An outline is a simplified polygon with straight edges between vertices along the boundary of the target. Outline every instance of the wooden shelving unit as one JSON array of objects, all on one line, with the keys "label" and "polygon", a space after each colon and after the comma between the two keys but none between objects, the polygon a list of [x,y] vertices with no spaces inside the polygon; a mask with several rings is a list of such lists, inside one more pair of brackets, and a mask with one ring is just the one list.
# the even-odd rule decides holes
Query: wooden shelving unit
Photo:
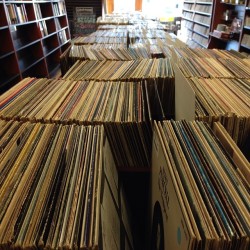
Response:
[{"label": "wooden shelving unit", "polygon": [[[218,24],[224,24],[228,26],[231,26],[231,24],[234,18],[240,19],[243,22],[245,14],[246,4],[243,0],[239,4],[227,2],[227,0],[223,1],[219,0],[215,0],[213,10],[213,17],[211,27],[211,32],[209,44],[208,48],[214,48],[230,50],[231,49],[238,51],[239,49],[240,41],[242,37],[241,31],[234,33],[232,33],[229,39],[221,39],[217,37],[212,35],[212,31],[216,30]],[[226,12],[230,13],[228,14],[230,15],[225,15]],[[224,17],[227,16],[227,18]]]},{"label": "wooden shelving unit", "polygon": [[0,94],[8,89],[23,78],[28,76],[43,77],[52,77],[59,67],[59,59],[61,54],[66,50],[69,45],[70,37],[70,33],[64,0],[55,0],[51,1],[45,0],[30,0],[22,1],[4,0],[0,2]]},{"label": "wooden shelving unit", "polygon": [[243,25],[241,34],[240,38],[239,51],[241,52],[245,52],[249,54],[250,54],[250,0],[246,0],[245,11]]},{"label": "wooden shelving unit", "polygon": [[187,44],[191,47],[207,48],[208,46],[209,39],[209,35],[211,20],[213,4],[213,0],[201,1],[191,1],[185,0],[183,5],[183,9],[182,24],[181,23],[182,29],[182,33],[184,33],[187,41]]}]

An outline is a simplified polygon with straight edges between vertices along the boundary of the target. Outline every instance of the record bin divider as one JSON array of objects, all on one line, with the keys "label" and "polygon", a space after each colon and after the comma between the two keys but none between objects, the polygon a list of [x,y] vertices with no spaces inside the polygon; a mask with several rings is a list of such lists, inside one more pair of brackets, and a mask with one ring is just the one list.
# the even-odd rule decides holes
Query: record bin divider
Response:
[{"label": "record bin divider", "polygon": [[195,120],[195,93],[191,86],[178,67],[176,63],[173,64],[175,76],[175,120],[181,120],[186,119],[184,120],[190,121]]},{"label": "record bin divider", "polygon": [[219,122],[214,122],[213,125],[213,131],[216,136],[226,151],[232,158],[234,162],[237,166],[242,172],[246,178],[246,179],[250,184],[250,165],[240,149],[238,147],[236,143],[228,133],[221,123]]}]

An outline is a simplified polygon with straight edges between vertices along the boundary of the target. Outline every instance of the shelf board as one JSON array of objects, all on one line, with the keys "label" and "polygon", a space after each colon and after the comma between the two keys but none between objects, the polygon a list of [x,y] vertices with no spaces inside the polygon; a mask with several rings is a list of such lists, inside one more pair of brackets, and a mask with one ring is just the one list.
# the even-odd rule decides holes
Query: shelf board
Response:
[{"label": "shelf board", "polygon": [[213,37],[224,42],[228,42],[229,40],[230,39],[223,38],[216,36],[212,33],[209,33],[209,36]]},{"label": "shelf board", "polygon": [[67,29],[69,27],[67,26],[65,27],[64,27],[58,30],[57,32],[59,32]]},{"label": "shelf board", "polygon": [[221,18],[220,20],[224,22],[232,22],[234,20],[232,19],[226,19],[228,20],[224,19]]},{"label": "shelf board", "polygon": [[32,61],[30,65],[21,70],[22,75],[24,73],[32,67],[41,61],[45,59],[44,58],[43,56],[42,58],[35,60],[33,62]]},{"label": "shelf board", "polygon": [[247,45],[241,44],[240,46],[249,50],[250,50],[250,44],[249,46]]},{"label": "shelf board", "polygon": [[21,23],[14,24],[10,24],[11,27],[17,26],[26,25],[32,24],[37,22],[37,20],[32,20],[34,21],[29,21]]},{"label": "shelf board", "polygon": [[38,39],[25,45],[21,46],[18,48],[16,48],[16,52],[20,52],[19,51],[28,47],[32,45],[41,41],[41,38]]},{"label": "shelf board", "polygon": [[43,40],[56,34],[58,31],[55,31],[47,35],[42,37],[41,39]]},{"label": "shelf board", "polygon": [[7,1],[5,0],[5,3],[9,3],[14,4],[16,3],[21,4],[32,4],[33,2],[34,1],[30,1],[26,0],[27,1],[23,0],[24,1],[18,0],[20,1],[16,0],[18,1],[13,0],[9,0]]},{"label": "shelf board", "polygon": [[70,43],[71,39],[70,39],[68,40],[63,44],[60,45],[60,47],[62,51],[63,53],[64,51],[62,47],[68,44],[69,47]]},{"label": "shelf board", "polygon": [[192,10],[187,9],[183,9],[183,11],[194,13],[194,11]]},{"label": "shelf board", "polygon": [[234,6],[245,6],[245,4],[238,4],[232,3],[220,2],[222,4]]},{"label": "shelf board", "polygon": [[229,39],[221,38],[216,36],[211,33],[209,33],[210,36],[224,42],[227,42],[231,40]]},{"label": "shelf board", "polygon": [[195,11],[195,13],[204,15],[209,16],[211,16],[211,13],[208,13],[199,11]]},{"label": "shelf board", "polygon": [[56,71],[59,70],[60,66],[60,64],[55,62],[51,63],[53,62],[47,62],[48,67],[49,75],[53,75],[54,72],[54,75]]},{"label": "shelf board", "polygon": [[193,22],[207,27],[211,27],[210,26],[209,24],[205,24],[201,22],[193,20]]},{"label": "shelf board", "polygon": [[9,27],[7,26],[1,26],[0,29],[1,30],[7,29]]},{"label": "shelf board", "polygon": [[15,53],[13,52],[15,51],[10,51],[12,52],[9,52],[1,56],[0,54],[0,60],[5,58]]},{"label": "shelf board", "polygon": [[68,40],[61,44],[60,43],[60,47],[61,47],[68,43],[69,41],[70,43],[70,39],[68,39]]},{"label": "shelf board", "polygon": [[194,20],[189,18],[183,17],[181,17],[184,19],[188,21],[194,22],[192,21]]},{"label": "shelf board", "polygon": [[56,76],[58,71],[60,70],[60,64],[57,64],[53,69],[49,71],[49,75],[51,79],[52,78]]},{"label": "shelf board", "polygon": [[250,26],[243,26],[244,29],[250,30]]},{"label": "shelf board", "polygon": [[196,4],[208,5],[212,5],[214,3],[212,2],[206,2],[198,1],[200,2],[196,2]]},{"label": "shelf board", "polygon": [[36,3],[47,3],[56,2],[60,2],[58,1],[43,0],[32,0]]},{"label": "shelf board", "polygon": [[236,39],[231,38],[225,39],[227,38],[221,38],[214,35],[212,34],[214,33],[209,33],[209,36],[213,37],[221,41],[226,42],[234,41],[238,42],[238,40]]},{"label": "shelf board", "polygon": [[69,38],[68,40],[61,44],[60,43],[60,48],[71,41],[70,40]]},{"label": "shelf board", "polygon": [[204,45],[192,38],[192,42],[193,41],[204,48],[206,48],[207,50],[208,45],[206,46]]},{"label": "shelf board", "polygon": [[49,16],[51,17],[46,17],[39,19],[36,20],[38,21],[45,21],[50,19],[54,19],[54,16]]},{"label": "shelf board", "polygon": [[16,75],[7,75],[1,76],[0,74],[0,87],[4,87],[3,86],[8,84],[10,82],[14,80],[16,78],[21,76],[18,74],[14,74]]},{"label": "shelf board", "polygon": [[51,54],[53,53],[61,47],[59,46],[51,50],[47,53],[45,54],[44,52],[45,56],[46,57],[47,57]]},{"label": "shelf board", "polygon": [[195,4],[194,3],[196,2],[194,1],[183,1],[183,3]]},{"label": "shelf board", "polygon": [[203,33],[193,30],[193,32],[202,36],[203,36],[203,37],[208,39],[209,37],[209,35],[206,35]]},{"label": "shelf board", "polygon": [[66,16],[66,13],[62,14],[56,15],[54,16],[55,18],[58,17],[56,18]]}]

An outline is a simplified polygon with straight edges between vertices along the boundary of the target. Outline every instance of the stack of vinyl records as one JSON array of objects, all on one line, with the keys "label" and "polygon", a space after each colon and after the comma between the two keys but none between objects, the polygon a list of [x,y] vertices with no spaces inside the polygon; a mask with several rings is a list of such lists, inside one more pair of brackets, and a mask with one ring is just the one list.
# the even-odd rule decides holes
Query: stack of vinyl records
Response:
[{"label": "stack of vinyl records", "polygon": [[125,48],[122,44],[107,44],[77,45],[73,45],[66,50],[60,58],[60,62],[62,74],[63,76],[70,69],[77,60],[99,60],[97,61],[113,60],[128,61],[141,59],[148,58],[152,58],[149,49],[145,46],[139,48],[133,49],[129,49]]},{"label": "stack of vinyl records", "polygon": [[249,63],[250,59],[230,58],[203,58],[197,57],[195,58],[180,58],[178,64],[185,77],[189,78],[192,77],[215,78],[245,78],[250,79]]},{"label": "stack of vinyl records", "polygon": [[[170,54],[166,52],[169,51],[169,46],[165,44],[168,44],[161,41],[160,43],[165,45],[163,45],[163,46],[159,44],[159,40],[157,40],[157,44],[143,43],[139,43],[141,42],[130,44],[129,47],[130,49],[139,50],[139,52],[143,49],[148,51],[147,54],[151,56],[147,57],[144,58],[169,58],[170,56]],[[140,53],[142,58],[144,57],[144,53]]]},{"label": "stack of vinyl records", "polygon": [[168,45],[171,49],[178,48],[186,48],[187,46],[188,45],[179,39],[178,38],[174,33],[166,33],[165,37],[164,39],[160,38],[162,39],[157,39],[158,41],[158,45],[163,48],[169,48],[167,47]]},{"label": "stack of vinyl records", "polygon": [[[108,249],[112,246],[117,246],[111,249],[120,249],[126,240],[129,249],[133,249],[133,243],[125,199],[123,191],[117,186],[121,186],[111,153],[102,126],[86,126],[32,123],[20,123],[16,121],[0,121],[0,145],[1,150],[0,157],[0,170],[1,174],[0,181],[0,249],[77,249]],[[118,201],[118,195],[122,198]]]},{"label": "stack of vinyl records", "polygon": [[107,30],[98,30],[90,34],[89,37],[111,37],[109,38],[114,37],[127,37],[128,35],[128,34],[127,30],[121,29],[116,29],[110,30],[111,29]]},{"label": "stack of vinyl records", "polygon": [[136,29],[132,30],[132,28],[129,32],[129,39],[133,40],[138,39],[144,38],[153,39],[160,38],[165,39],[166,35],[166,32],[162,30],[144,29]]},{"label": "stack of vinyl records", "polygon": [[192,49],[188,47],[183,47],[185,48],[174,48],[174,50],[177,56],[180,57],[195,58],[193,57],[208,58],[240,58],[242,59],[247,58],[244,55],[239,52],[233,50],[229,51],[228,50],[210,49],[203,49],[195,48],[197,49]]},{"label": "stack of vinyl records", "polygon": [[169,55],[169,48],[166,46],[161,46],[154,44],[153,45],[145,43],[137,43],[129,45],[129,48],[125,48],[122,44],[98,44],[72,45],[68,54],[64,54],[64,56],[68,56],[67,60],[71,62],[71,66],[78,60],[95,60],[99,61],[108,60],[113,60],[128,61],[145,59],[160,58],[167,58]]},{"label": "stack of vinyl records", "polygon": [[125,17],[111,17],[105,16],[105,18],[99,19],[98,17],[97,22],[97,24],[108,25],[127,25],[132,24],[131,20],[129,18]]},{"label": "stack of vinyl records", "polygon": [[129,28],[133,25],[121,25],[108,24],[104,25],[100,25],[98,26],[98,30],[112,30],[116,29],[121,30],[126,30],[131,29]]},{"label": "stack of vinyl records", "polygon": [[68,60],[72,63],[71,67],[77,60],[94,60],[101,61],[105,60],[124,61],[140,60],[144,59],[161,58],[165,58],[165,51],[168,49],[163,49],[157,45],[142,44],[139,43],[132,45],[128,48],[123,47],[118,44],[114,45],[103,44],[83,45],[72,45],[70,51],[68,55]]},{"label": "stack of vinyl records", "polygon": [[147,80],[147,82],[152,82],[157,85],[157,90],[159,94],[163,109],[167,117],[173,117],[174,113],[174,74],[172,66],[170,59],[166,58],[162,58],[158,59],[147,59],[131,61],[77,61],[71,68],[64,76],[63,79],[85,80],[108,81],[136,81]]},{"label": "stack of vinyl records", "polygon": [[163,120],[163,115],[158,108],[160,107],[159,94],[155,91],[156,87],[154,83],[114,82],[104,82],[42,79],[26,78],[10,90],[0,97],[0,118],[7,120],[15,120],[62,124],[104,124],[107,135],[110,141],[115,160],[118,168],[131,169],[137,170],[138,168],[149,169],[150,164],[151,140],[152,134],[150,120],[155,118],[155,115],[160,115]]},{"label": "stack of vinyl records", "polygon": [[123,44],[116,43],[116,44],[95,43],[95,44],[82,45],[78,45],[74,47],[79,47],[91,49],[99,51],[99,50],[106,49],[125,49],[127,48],[123,46]]},{"label": "stack of vinyl records", "polygon": [[[78,37],[72,40],[72,47],[60,57],[60,62],[63,76],[77,60],[121,60],[127,61],[154,58],[166,58],[170,56],[170,50],[167,44],[172,46],[176,43],[169,34],[162,31],[158,31],[142,28],[137,28],[141,31],[137,32],[136,26],[130,26],[133,28],[125,28],[122,26],[118,26],[115,29],[113,24],[108,30],[102,29],[95,32],[87,37]],[[139,35],[134,42],[129,44],[129,38],[125,44],[125,39],[121,44],[118,40],[125,38],[125,35],[132,37],[135,30]],[[158,34],[161,38],[157,37]]]},{"label": "stack of vinyl records", "polygon": [[234,53],[230,51],[212,50],[196,49],[189,49],[185,48],[177,49],[175,47],[175,55],[178,59],[178,63],[177,65],[186,79],[186,82],[193,88],[196,97],[195,110],[196,119],[205,121],[211,124],[215,121],[220,121],[238,145],[243,149],[250,132],[250,82],[249,59],[243,58],[237,53]]},{"label": "stack of vinyl records", "polygon": [[96,44],[94,43],[101,44],[120,44],[126,46],[127,46],[127,43],[128,31],[124,29],[110,29],[106,30],[98,30],[85,37],[78,37],[72,42],[76,45],[91,44]]},{"label": "stack of vinyl records", "polygon": [[166,32],[161,30],[139,29],[132,26],[132,28],[124,29],[117,28],[113,29],[101,30],[96,30],[98,31],[92,33],[86,37],[78,37],[72,42],[77,45],[89,44],[93,44],[97,43],[102,44],[131,44],[138,43],[155,44],[157,43],[157,39],[161,39],[164,43],[167,43],[167,34]]},{"label": "stack of vinyl records", "polygon": [[136,44],[142,44],[157,45],[159,42],[160,39],[162,41],[162,43],[167,44],[167,40],[166,39],[154,38],[146,38],[140,37],[142,38],[130,38],[129,41],[129,46]]},{"label": "stack of vinyl records", "polygon": [[161,78],[165,79],[167,78],[171,79],[174,77],[171,62],[168,58],[162,58],[158,59],[146,59],[130,61],[77,61],[71,68],[64,76],[64,79],[87,80],[99,80],[97,81],[108,80],[112,81],[121,80],[131,80],[150,79]]},{"label": "stack of vinyl records", "polygon": [[97,43],[102,44],[120,44],[124,46],[125,47],[127,47],[127,37],[102,37],[88,36],[86,37],[79,37],[75,39],[74,40],[74,44],[76,45],[93,44]]},{"label": "stack of vinyl records", "polygon": [[211,123],[219,120],[224,125],[228,132],[239,146],[243,146],[245,143],[247,138],[250,133],[250,79],[219,79],[191,78],[189,82],[193,88],[196,94],[196,119],[205,121]]},{"label": "stack of vinyl records", "polygon": [[98,46],[101,44],[96,44],[98,45],[83,45],[77,46],[73,45],[71,48],[69,55],[69,59],[74,63],[78,60],[96,60],[101,61],[105,60],[124,61],[129,61],[149,58],[153,58],[151,56],[150,49],[145,46],[139,46],[135,48],[125,48],[117,46]]},{"label": "stack of vinyl records", "polygon": [[215,130],[222,142],[229,138],[230,143],[228,145],[230,156],[206,123],[196,121],[190,122],[184,122],[166,121],[155,123],[154,130],[152,164],[152,206],[153,228],[157,229],[154,233],[160,232],[157,242],[161,242],[163,249],[242,249],[248,250],[250,246],[250,197],[249,193],[250,173],[250,164],[231,140],[221,123],[215,123]]},{"label": "stack of vinyl records", "polygon": [[244,58],[243,61],[246,65],[248,65],[249,68],[250,66],[250,58],[248,57],[249,58]]}]

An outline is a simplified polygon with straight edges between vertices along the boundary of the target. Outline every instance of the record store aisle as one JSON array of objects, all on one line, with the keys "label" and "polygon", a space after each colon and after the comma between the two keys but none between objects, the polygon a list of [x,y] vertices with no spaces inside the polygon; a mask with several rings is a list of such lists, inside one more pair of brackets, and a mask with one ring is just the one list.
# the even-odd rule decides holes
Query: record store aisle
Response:
[{"label": "record store aisle", "polygon": [[[249,91],[250,77],[249,71],[250,59],[237,52],[218,50],[192,49],[172,35],[166,33],[158,22],[147,20],[137,15],[133,24],[124,23],[114,24],[121,16],[107,16],[106,23],[99,25],[97,31],[88,36],[75,38],[61,56],[61,77],[47,78],[26,77],[0,96],[0,249],[140,249],[224,249],[249,249],[250,238],[250,165],[242,152],[247,149],[250,126],[250,95]],[[180,107],[188,108],[188,113],[180,112]],[[184,94],[179,99],[180,85]],[[193,118],[185,121],[188,116]]]}]

